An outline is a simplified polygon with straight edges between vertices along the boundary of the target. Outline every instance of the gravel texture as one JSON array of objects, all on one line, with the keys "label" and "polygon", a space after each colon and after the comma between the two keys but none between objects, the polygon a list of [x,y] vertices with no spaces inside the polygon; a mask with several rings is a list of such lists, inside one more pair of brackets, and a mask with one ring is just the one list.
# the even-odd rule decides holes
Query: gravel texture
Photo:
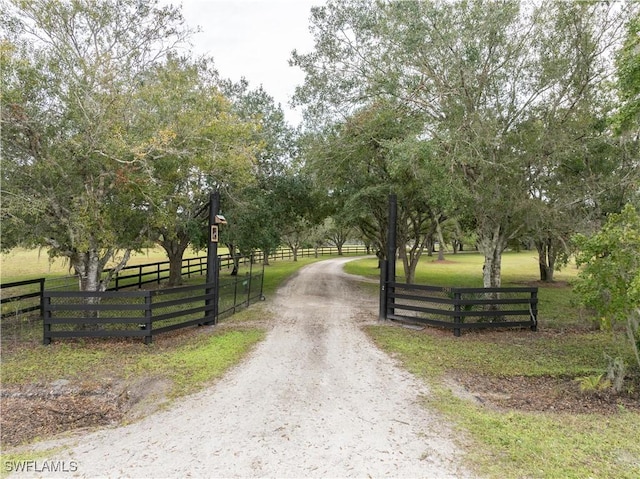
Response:
[{"label": "gravel texture", "polygon": [[279,291],[271,303],[275,316],[270,332],[245,361],[212,387],[174,403],[171,408],[129,425],[47,442],[38,447],[60,447],[54,457],[38,459],[31,467],[40,470],[58,467],[65,470],[22,473],[15,477],[89,477],[183,478],[196,477],[339,477],[456,478],[473,477],[461,465],[462,451],[453,443],[453,435],[436,415],[419,404],[421,396],[430,394],[425,385],[398,367],[390,357],[376,348],[361,330],[360,325],[376,320],[377,305],[359,294],[354,278],[342,272],[342,265],[349,260],[340,258],[307,265]]}]

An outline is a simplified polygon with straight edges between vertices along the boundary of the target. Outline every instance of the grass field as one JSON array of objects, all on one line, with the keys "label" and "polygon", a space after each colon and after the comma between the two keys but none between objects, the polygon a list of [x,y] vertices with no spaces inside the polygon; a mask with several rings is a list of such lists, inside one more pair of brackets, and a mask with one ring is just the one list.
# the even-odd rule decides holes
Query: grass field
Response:
[{"label": "grass field", "polygon": [[[9,252],[0,254],[0,283],[24,280],[43,277],[52,278],[71,274],[68,262],[65,258],[56,258],[50,259],[46,250],[28,250],[21,248],[16,248]],[[166,254],[162,248],[156,247],[133,253],[127,265],[133,265],[165,261],[168,260]],[[206,256],[206,251],[196,252],[189,249],[185,254],[184,258],[191,257]],[[228,249],[220,247],[219,254],[226,254]]]}]

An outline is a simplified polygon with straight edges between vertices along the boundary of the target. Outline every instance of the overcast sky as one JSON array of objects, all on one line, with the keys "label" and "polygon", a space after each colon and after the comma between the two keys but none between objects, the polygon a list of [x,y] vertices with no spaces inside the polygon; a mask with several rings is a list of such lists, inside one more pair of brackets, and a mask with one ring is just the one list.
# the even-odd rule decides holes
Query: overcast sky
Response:
[{"label": "overcast sky", "polygon": [[324,4],[324,0],[166,0],[161,3],[181,4],[183,13],[188,24],[193,27],[199,26],[202,31],[194,36],[193,40],[195,53],[211,56],[221,76],[236,81],[244,76],[253,89],[261,85],[284,109],[287,119],[292,125],[298,125],[302,112],[291,109],[288,104],[296,86],[303,83],[304,76],[300,69],[287,65],[293,49],[306,53],[312,50],[313,42],[308,27],[311,6]]}]

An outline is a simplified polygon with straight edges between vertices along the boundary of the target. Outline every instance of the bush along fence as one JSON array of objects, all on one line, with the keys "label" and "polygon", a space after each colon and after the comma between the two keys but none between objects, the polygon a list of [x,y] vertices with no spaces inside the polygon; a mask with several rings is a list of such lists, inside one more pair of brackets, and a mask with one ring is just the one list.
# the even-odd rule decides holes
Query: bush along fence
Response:
[{"label": "bush along fence", "polygon": [[43,293],[42,309],[43,321],[43,344],[50,344],[54,338],[99,337],[142,337],[147,344],[152,342],[154,335],[194,325],[216,324],[220,317],[235,313],[239,309],[263,298],[262,290],[265,266],[261,265],[243,276],[237,276],[220,284],[217,294],[214,283],[146,291],[107,291],[103,292],[47,291]]}]

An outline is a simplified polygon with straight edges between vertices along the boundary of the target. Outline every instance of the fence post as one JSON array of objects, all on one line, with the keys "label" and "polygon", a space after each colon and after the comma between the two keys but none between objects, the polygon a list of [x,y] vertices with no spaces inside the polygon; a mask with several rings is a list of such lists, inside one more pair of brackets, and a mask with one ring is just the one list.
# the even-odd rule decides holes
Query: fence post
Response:
[{"label": "fence post", "polygon": [[144,338],[144,343],[148,345],[152,343],[152,325],[153,321],[152,312],[152,299],[151,292],[149,291],[144,295],[145,305],[145,326],[146,334]]},{"label": "fence post", "polygon": [[247,306],[251,305],[250,304],[251,295],[252,277],[252,260],[250,263],[250,268],[248,282],[247,301]]},{"label": "fence post", "polygon": [[380,291],[379,320],[382,321],[387,319],[387,306],[388,302],[387,289],[387,261],[380,261]]},{"label": "fence post", "polygon": [[259,298],[262,302],[265,299],[263,293],[264,273],[265,266],[264,265],[264,260],[262,263],[262,268],[260,282],[260,293]]},{"label": "fence post", "polygon": [[41,311],[43,319],[43,344],[48,346],[51,342],[51,311],[50,306],[51,300],[50,296],[44,296],[44,293],[41,299]]},{"label": "fence post", "polygon": [[531,292],[530,304],[531,324],[531,331],[537,331],[537,320],[538,310],[537,305],[538,307],[537,289]]},{"label": "fence post", "polygon": [[461,334],[461,330],[458,325],[462,322],[461,309],[461,303],[460,305],[461,297],[461,293],[454,290],[454,303],[453,301],[455,315],[454,316],[454,322],[458,327],[454,328],[454,336],[459,337]]},{"label": "fence post", "polygon": [[237,300],[237,287],[239,279],[240,278],[236,275],[234,278],[234,288],[233,307],[233,314],[237,313],[236,312]]},{"label": "fence post", "polygon": [[[386,261],[387,259],[386,277],[387,291],[395,292],[396,272],[396,252],[397,246],[396,242],[397,236],[397,196],[393,194],[389,195],[388,208],[389,206],[388,217],[387,248]],[[395,312],[394,307],[387,302],[387,314],[394,314]]]},{"label": "fence post", "polygon": [[39,281],[39,290],[40,308],[40,312],[42,318],[43,306],[44,286],[45,282],[45,278],[40,278]]}]

